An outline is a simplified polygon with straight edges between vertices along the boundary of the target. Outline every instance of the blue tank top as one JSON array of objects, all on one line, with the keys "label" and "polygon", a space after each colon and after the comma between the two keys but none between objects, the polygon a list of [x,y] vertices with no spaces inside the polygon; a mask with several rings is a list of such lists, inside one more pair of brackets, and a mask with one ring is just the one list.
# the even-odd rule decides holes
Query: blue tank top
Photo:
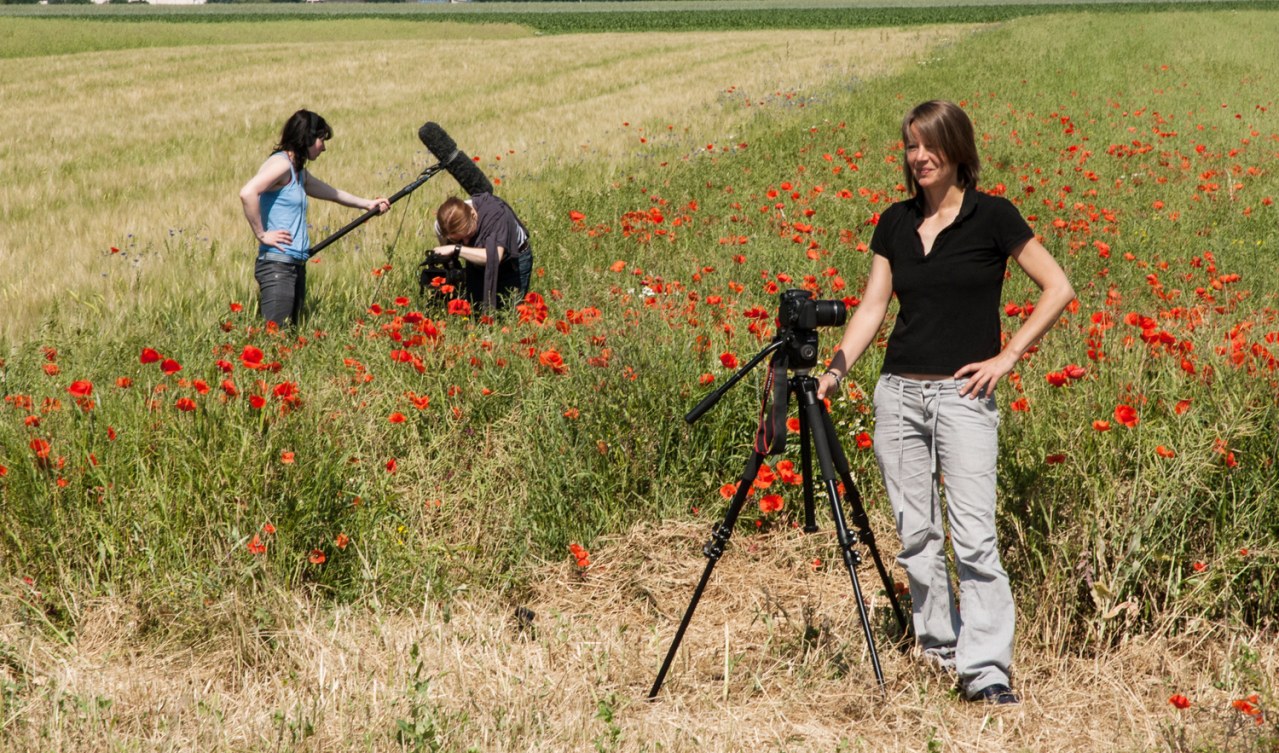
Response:
[{"label": "blue tank top", "polygon": [[[310,245],[307,227],[308,198],[304,188],[305,171],[299,176],[290,159],[290,182],[278,190],[265,192],[260,195],[260,211],[265,231],[285,229],[290,232],[292,239],[291,243],[284,246],[285,253],[299,262],[306,262]],[[258,253],[269,252],[279,252],[276,248],[260,244]],[[283,152],[277,152],[270,156],[283,155],[288,160],[288,155]]]}]

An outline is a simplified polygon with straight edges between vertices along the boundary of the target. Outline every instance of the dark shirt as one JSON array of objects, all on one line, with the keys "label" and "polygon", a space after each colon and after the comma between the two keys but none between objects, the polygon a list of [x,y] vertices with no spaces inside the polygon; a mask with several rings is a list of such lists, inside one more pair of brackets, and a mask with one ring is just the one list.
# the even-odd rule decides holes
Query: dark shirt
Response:
[{"label": "dark shirt", "polygon": [[482,303],[489,308],[495,308],[498,304],[498,282],[501,272],[497,258],[497,248],[501,247],[504,253],[500,266],[510,268],[518,258],[530,252],[527,233],[515,213],[505,201],[489,192],[470,196],[472,205],[476,211],[478,223],[475,236],[471,243],[472,247],[486,249],[486,263],[482,271],[474,270],[468,264],[468,278],[481,277]]},{"label": "dark shirt", "polygon": [[504,250],[504,260],[516,258],[526,251],[527,237],[516,214],[506,202],[490,193],[471,195],[470,200],[477,213],[478,223],[474,244],[478,248],[495,249],[501,246]]},{"label": "dark shirt", "polygon": [[922,196],[894,204],[881,215],[871,241],[871,251],[887,259],[892,270],[893,290],[899,301],[899,313],[887,345],[883,373],[949,374],[970,363],[986,360],[998,354],[1001,348],[999,311],[1007,257],[1035,235],[1012,202],[971,188],[965,191],[958,217],[938,234],[927,257],[917,230],[924,220]]}]

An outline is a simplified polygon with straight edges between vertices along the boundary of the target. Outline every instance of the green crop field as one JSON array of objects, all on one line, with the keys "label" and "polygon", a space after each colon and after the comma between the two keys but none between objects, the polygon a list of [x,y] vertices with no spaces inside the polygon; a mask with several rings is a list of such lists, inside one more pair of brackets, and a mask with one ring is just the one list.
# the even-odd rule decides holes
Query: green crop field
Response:
[{"label": "green crop field", "polygon": [[[1279,489],[1279,108],[1273,47],[1279,9],[1255,3],[875,5],[712,3],[437,6],[0,7],[0,218],[0,302],[0,715],[0,750],[329,750],[1276,750]],[[892,622],[873,570],[860,568],[889,681],[878,693],[828,523],[814,536],[798,531],[804,500],[776,456],[772,486],[751,498],[659,702],[642,702],[704,562],[700,550],[746,455],[760,400],[754,374],[692,426],[683,414],[770,341],[779,291],[798,287],[857,306],[875,218],[903,194],[898,122],[910,105],[936,96],[957,101],[974,117],[983,164],[981,189],[1011,198],[1070,277],[1079,297],[1001,388],[1000,533],[1019,611],[1017,668],[1022,710],[996,716],[959,701],[949,682],[889,647]],[[395,192],[432,161],[415,136],[424,121],[440,122],[528,223],[536,256],[534,296],[498,317],[442,310],[419,296],[416,275],[435,206],[458,187],[441,175],[322,253],[310,269],[307,318],[295,330],[267,330],[257,316],[252,241],[236,193],[267,156],[281,122],[299,106],[323,113],[336,133],[313,173],[364,197]],[[868,438],[882,344],[863,357],[830,407],[889,564],[898,544]],[[1015,268],[1003,290],[1005,332],[1014,331],[1034,304],[1035,287]],[[352,211],[312,203],[313,240],[353,219]],[[821,329],[824,355],[839,336]]]}]

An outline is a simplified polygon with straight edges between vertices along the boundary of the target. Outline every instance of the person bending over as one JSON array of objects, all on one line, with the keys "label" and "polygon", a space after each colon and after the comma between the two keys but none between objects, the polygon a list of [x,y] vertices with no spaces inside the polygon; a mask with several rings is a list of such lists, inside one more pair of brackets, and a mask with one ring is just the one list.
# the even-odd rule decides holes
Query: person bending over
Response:
[{"label": "person bending over", "polygon": [[277,145],[255,175],[239,190],[244,215],[259,243],[254,275],[260,287],[260,310],[265,319],[278,325],[298,322],[304,301],[306,284],[306,264],[311,246],[307,226],[308,196],[346,206],[385,213],[390,205],[386,198],[364,199],[328,185],[310,173],[305,166],[326,151],[326,142],[332,138],[332,130],[322,116],[304,109],[296,112],[285,122]]},{"label": "person bending over", "polygon": [[[875,424],[874,447],[903,548],[897,560],[908,576],[915,638],[927,659],[957,674],[960,687],[967,699],[1004,704],[1019,702],[1010,681],[1015,614],[1009,579],[1000,561],[995,522],[998,415],[994,398],[995,385],[1014,368],[1023,354],[1052,326],[1075,295],[1067,277],[1010,201],[977,190],[980,167],[972,123],[962,109],[949,101],[930,101],[913,108],[902,121],[903,169],[912,197],[884,210],[871,239],[872,262],[863,297],[818,388],[819,398],[831,393],[877,335],[894,294],[900,305],[874,395]],[[1000,303],[1007,258],[1012,258],[1042,291],[1032,313],[1001,349]],[[945,511],[959,585],[958,603],[947,565],[946,536],[938,486],[945,488]]]},{"label": "person bending over", "polygon": [[435,254],[446,257],[456,255],[466,262],[465,297],[472,302],[483,305],[490,310],[499,309],[523,299],[529,289],[533,258],[527,230],[507,203],[491,193],[474,194],[467,200],[451,197],[442,203],[436,213],[435,232],[441,244],[434,249]]}]

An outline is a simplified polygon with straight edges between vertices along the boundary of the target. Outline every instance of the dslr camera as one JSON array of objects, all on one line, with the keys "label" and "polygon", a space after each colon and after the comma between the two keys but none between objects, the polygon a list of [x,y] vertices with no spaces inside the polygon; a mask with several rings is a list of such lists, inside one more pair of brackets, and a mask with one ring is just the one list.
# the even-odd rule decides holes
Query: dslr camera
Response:
[{"label": "dslr camera", "polygon": [[811,368],[816,365],[818,353],[818,336],[815,328],[844,325],[847,315],[847,306],[840,300],[817,300],[809,290],[793,289],[781,293],[777,320],[779,329],[778,336],[787,339],[786,354],[790,368],[801,369]]}]

